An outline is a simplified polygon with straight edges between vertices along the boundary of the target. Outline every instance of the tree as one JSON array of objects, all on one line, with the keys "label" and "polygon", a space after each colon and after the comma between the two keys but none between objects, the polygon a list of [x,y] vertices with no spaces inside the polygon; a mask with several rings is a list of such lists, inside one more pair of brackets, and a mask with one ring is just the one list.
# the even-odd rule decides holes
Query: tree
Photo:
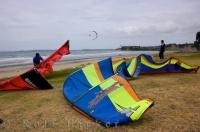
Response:
[{"label": "tree", "polygon": [[199,52],[200,50],[200,32],[197,32],[196,35],[196,41],[194,41],[194,45]]}]

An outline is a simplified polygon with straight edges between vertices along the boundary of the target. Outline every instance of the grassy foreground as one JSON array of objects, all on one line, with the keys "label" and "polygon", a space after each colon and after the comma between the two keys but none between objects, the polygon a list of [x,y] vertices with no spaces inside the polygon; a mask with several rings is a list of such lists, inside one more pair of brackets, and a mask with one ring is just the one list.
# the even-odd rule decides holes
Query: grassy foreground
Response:
[{"label": "grassy foreground", "polygon": [[[141,119],[130,124],[112,128],[106,128],[89,120],[74,110],[70,106],[63,96],[62,91],[62,86],[63,82],[70,73],[77,69],[65,69],[67,70],[57,71],[47,76],[47,80],[54,86],[53,90],[14,91],[10,92],[6,91],[0,91],[0,118],[4,119],[4,123],[0,125],[0,131],[72,131],[121,131],[192,131],[200,131],[200,73],[195,74],[191,73],[191,74],[182,73],[178,74],[150,75],[142,75],[137,79],[129,81],[138,95],[142,98],[151,98],[155,103],[155,105],[147,111]],[[200,65],[200,53],[178,53],[168,56],[175,56],[190,64],[196,65]]]}]

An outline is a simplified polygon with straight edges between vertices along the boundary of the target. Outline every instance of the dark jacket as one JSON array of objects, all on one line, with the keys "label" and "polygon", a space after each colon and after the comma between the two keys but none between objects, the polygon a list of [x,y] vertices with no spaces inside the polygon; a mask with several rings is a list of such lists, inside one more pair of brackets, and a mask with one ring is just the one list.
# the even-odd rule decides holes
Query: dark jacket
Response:
[{"label": "dark jacket", "polygon": [[36,55],[33,59],[33,60],[34,65],[38,65],[42,62],[40,61],[43,61],[43,59],[40,55]]},{"label": "dark jacket", "polygon": [[160,47],[160,52],[164,52],[165,50],[165,44],[162,44]]}]

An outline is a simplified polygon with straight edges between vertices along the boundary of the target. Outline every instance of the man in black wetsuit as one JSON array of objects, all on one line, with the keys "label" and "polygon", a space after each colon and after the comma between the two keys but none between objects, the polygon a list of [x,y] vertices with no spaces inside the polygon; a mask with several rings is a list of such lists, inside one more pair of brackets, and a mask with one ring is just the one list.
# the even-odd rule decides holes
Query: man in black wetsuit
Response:
[{"label": "man in black wetsuit", "polygon": [[160,59],[164,59],[165,46],[164,40],[161,40],[161,43],[159,55]]}]

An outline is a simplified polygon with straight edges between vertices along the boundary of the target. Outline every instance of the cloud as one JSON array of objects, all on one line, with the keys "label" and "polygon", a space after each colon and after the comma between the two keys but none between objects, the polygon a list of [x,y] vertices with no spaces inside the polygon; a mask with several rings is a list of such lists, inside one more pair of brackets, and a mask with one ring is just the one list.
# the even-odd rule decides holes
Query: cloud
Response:
[{"label": "cloud", "polygon": [[[80,0],[76,1],[62,0],[56,1],[42,0],[29,0],[31,1],[23,0],[20,1],[16,0],[9,0],[5,1],[2,1],[0,7],[0,50],[7,50],[30,49],[40,48],[44,49],[48,48],[52,49],[58,47],[58,44],[63,42],[67,39],[71,40],[73,50],[74,49],[99,48],[115,48],[122,43],[138,43],[141,45],[151,45],[159,43],[161,38],[166,40],[166,42],[186,42],[184,41],[192,42],[196,33],[200,28],[199,17],[200,19],[200,4],[199,0],[167,0],[169,1],[157,0],[148,1],[142,0],[121,0],[117,1],[113,0],[86,0],[82,1]],[[96,30],[99,34],[99,38],[94,41],[90,40],[88,35],[91,30]]]}]

